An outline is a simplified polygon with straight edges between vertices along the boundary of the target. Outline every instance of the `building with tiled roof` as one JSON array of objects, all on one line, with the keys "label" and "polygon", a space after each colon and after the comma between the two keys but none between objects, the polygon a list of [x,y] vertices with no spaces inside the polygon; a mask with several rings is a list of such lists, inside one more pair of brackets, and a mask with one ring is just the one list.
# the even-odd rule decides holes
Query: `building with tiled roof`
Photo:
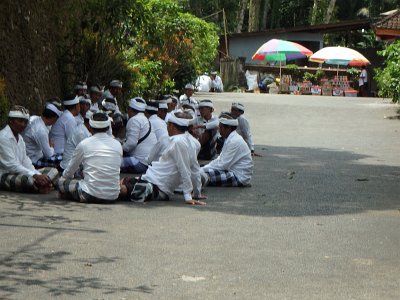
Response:
[{"label": "building with tiled roof", "polygon": [[387,40],[400,39],[400,9],[397,9],[387,16],[374,24],[373,25],[374,30],[377,37],[383,40]]}]

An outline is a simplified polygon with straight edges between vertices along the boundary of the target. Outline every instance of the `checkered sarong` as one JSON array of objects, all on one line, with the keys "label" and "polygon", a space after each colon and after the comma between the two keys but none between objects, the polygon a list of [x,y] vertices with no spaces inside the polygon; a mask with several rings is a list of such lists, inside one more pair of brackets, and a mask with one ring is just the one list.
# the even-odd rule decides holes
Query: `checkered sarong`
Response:
[{"label": "checkered sarong", "polygon": [[243,185],[237,178],[234,174],[233,172],[229,171],[218,170],[210,168],[208,168],[203,170],[203,171],[209,175],[209,181],[208,185],[214,186],[231,187],[229,186],[238,187],[243,186]]},{"label": "checkered sarong", "polygon": [[218,156],[217,147],[217,142],[220,135],[217,129],[213,130],[209,130],[210,134],[211,135],[209,140],[203,145],[202,146],[198,156],[198,159],[205,160],[210,160],[214,159]]},{"label": "checkered sarong", "polygon": [[61,154],[56,154],[49,158],[45,158],[43,157],[33,164],[36,169],[42,168],[45,167],[51,167],[58,168],[61,161],[62,161],[63,157],[63,155]]},{"label": "checkered sarong", "polygon": [[113,203],[114,201],[112,200],[100,199],[89,194],[82,190],[81,186],[80,188],[80,182],[83,180],[73,179],[69,179],[62,177],[61,177],[58,182],[57,187],[58,191],[62,194],[62,198],[79,201],[80,202],[84,202],[107,203]]},{"label": "checkered sarong", "polygon": [[[39,191],[35,184],[33,176],[19,175],[6,173],[1,176],[0,183],[0,189],[10,191],[30,193]],[[52,182],[54,186],[56,186],[59,178],[59,174],[57,169],[48,167],[49,168],[43,168],[38,170],[42,175],[47,175]]]}]

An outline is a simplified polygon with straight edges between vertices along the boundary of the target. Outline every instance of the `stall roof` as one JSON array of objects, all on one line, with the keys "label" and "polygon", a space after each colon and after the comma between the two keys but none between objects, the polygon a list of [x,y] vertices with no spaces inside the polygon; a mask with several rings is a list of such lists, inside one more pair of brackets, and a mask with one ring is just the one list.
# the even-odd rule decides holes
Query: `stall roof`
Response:
[{"label": "stall roof", "polygon": [[301,26],[290,28],[282,28],[266,30],[262,31],[252,32],[230,33],[228,37],[238,37],[255,36],[269,34],[274,34],[294,32],[322,33],[326,33],[335,32],[365,29],[371,28],[371,21],[366,19],[362,20],[345,21],[334,23],[328,24],[324,24],[305,26]]},{"label": "stall roof", "polygon": [[376,36],[384,40],[400,38],[400,9],[397,10],[394,10],[394,12],[381,20],[372,25],[375,31]]}]

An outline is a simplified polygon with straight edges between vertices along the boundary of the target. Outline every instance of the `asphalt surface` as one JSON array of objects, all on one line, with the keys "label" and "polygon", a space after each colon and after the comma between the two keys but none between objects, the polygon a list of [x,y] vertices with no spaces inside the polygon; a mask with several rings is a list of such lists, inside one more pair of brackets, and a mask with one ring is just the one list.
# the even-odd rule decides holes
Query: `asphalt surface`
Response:
[{"label": "asphalt surface", "polygon": [[229,108],[232,101],[239,101],[245,105],[247,117],[251,123],[256,150],[263,157],[256,157],[252,188],[206,188],[207,206],[201,207],[184,205],[182,195],[177,195],[169,202],[144,204],[120,203],[113,205],[83,204],[58,200],[56,192],[44,196],[0,192],[1,237],[0,260],[0,299],[308,299],[400,299],[400,184],[400,121],[397,117],[399,107],[381,99],[279,95],[225,94],[196,94],[196,99],[213,98],[218,113]]}]

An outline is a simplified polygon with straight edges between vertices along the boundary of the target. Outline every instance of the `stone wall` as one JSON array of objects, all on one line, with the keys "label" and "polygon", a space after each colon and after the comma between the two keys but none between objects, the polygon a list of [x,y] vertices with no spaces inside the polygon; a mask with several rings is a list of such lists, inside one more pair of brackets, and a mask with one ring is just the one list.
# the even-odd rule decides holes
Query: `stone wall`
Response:
[{"label": "stone wall", "polygon": [[57,63],[57,48],[56,43],[59,38],[59,20],[57,16],[60,10],[60,1],[42,0],[1,0],[0,7],[0,79],[4,78],[6,87],[4,92],[10,104],[18,104],[26,106],[34,113],[39,113],[44,101],[49,98],[60,95],[59,73]]}]

